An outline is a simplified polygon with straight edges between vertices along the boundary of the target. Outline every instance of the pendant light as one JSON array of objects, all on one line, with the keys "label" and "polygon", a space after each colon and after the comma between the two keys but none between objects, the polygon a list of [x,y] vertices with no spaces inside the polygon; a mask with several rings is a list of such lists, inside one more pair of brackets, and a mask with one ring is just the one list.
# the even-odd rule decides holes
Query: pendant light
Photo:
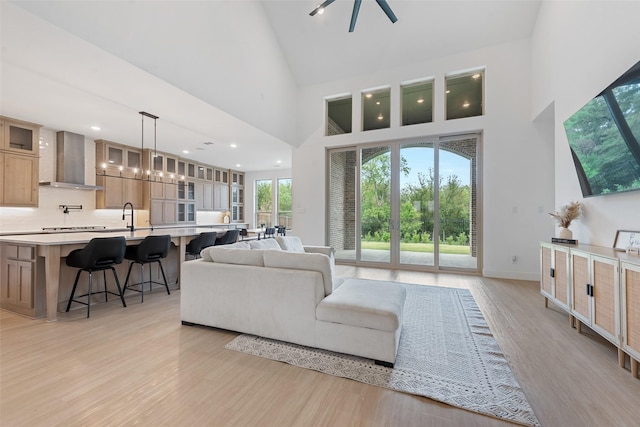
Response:
[{"label": "pendant light", "polygon": [[144,151],[144,116],[148,117],[154,120],[154,151],[153,158],[157,157],[157,120],[159,117],[154,115],[147,112],[142,111],[138,113],[141,115],[141,121],[142,119],[141,126],[142,130],[141,137],[141,151]]}]

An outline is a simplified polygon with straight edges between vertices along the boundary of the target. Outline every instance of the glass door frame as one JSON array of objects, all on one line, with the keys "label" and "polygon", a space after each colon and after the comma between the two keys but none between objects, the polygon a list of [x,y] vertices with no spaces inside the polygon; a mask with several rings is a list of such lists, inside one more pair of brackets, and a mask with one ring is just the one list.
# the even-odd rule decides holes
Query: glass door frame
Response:
[{"label": "glass door frame", "polygon": [[[364,266],[406,270],[461,272],[471,274],[481,274],[482,268],[482,132],[458,134],[429,136],[424,137],[360,144],[344,147],[327,147],[327,181],[330,173],[330,154],[341,151],[349,151],[354,150],[356,155],[356,169],[355,174],[357,179],[355,201],[356,216],[355,221],[356,234],[355,245],[355,260],[345,259],[336,259],[340,263]],[[439,159],[440,143],[466,139],[476,139],[475,204],[476,234],[475,238],[476,248],[476,268],[462,268],[440,265],[440,250],[439,239],[440,229],[439,182],[440,170]],[[434,191],[434,226],[432,238],[434,242],[434,260],[433,265],[412,264],[400,264],[400,198],[401,194],[400,181],[400,175],[401,147],[413,144],[428,143],[433,143],[434,155],[434,186],[439,191]],[[389,226],[390,240],[389,262],[362,261],[362,237],[361,233],[362,219],[362,191],[361,184],[362,150],[376,147],[389,147],[389,152],[391,157],[390,180],[391,193],[390,198],[390,222]],[[331,228],[329,212],[331,208],[329,201],[330,197],[330,183],[327,182],[326,207],[326,243],[330,244],[329,234]]]}]

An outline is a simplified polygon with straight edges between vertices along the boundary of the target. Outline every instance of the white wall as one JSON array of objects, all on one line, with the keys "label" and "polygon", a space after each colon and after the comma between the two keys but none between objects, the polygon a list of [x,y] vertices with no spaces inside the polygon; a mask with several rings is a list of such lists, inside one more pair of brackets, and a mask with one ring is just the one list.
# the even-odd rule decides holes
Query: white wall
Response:
[{"label": "white wall", "polygon": [[532,112],[534,118],[552,102],[555,110],[553,120],[554,131],[555,181],[555,209],[574,200],[582,201],[584,216],[571,225],[574,235],[580,242],[611,247],[617,229],[640,230],[640,192],[601,196],[583,199],[575,169],[571,157],[563,122],[640,59],[640,2],[626,1],[593,1],[585,2],[543,1],[532,40],[533,87]]},{"label": "white wall", "polygon": [[[444,58],[429,60],[409,66],[380,70],[352,79],[303,88],[300,99],[300,133],[304,142],[293,154],[293,181],[294,221],[297,234],[308,244],[325,244],[325,147],[344,146],[367,142],[386,141],[421,136],[483,131],[483,232],[484,274],[488,276],[535,279],[539,277],[539,241],[549,239],[554,229],[547,212],[553,209],[553,146],[544,135],[550,131],[543,123],[534,124],[531,119],[531,41],[527,39]],[[355,123],[360,115],[360,92],[365,89],[390,84],[392,89],[392,127],[388,129],[348,134],[328,137],[324,137],[324,97],[344,93],[353,93]],[[444,122],[444,74],[473,67],[486,66],[485,101],[485,116]],[[429,76],[435,76],[435,119],[434,123],[403,127],[399,127],[399,85],[404,81]],[[519,257],[516,264],[510,263],[513,255]]]}]

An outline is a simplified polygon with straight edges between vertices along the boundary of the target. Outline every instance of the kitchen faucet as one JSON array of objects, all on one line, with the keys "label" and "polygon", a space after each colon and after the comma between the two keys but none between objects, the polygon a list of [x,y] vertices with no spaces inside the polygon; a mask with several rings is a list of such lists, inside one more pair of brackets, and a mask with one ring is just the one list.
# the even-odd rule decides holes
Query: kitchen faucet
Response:
[{"label": "kitchen faucet", "polygon": [[134,213],[133,206],[131,202],[126,202],[123,207],[123,211],[122,220],[125,220],[125,212],[127,205],[130,207],[131,211],[129,214],[126,214],[131,216],[131,226],[127,225],[127,226],[133,234],[134,230]]}]

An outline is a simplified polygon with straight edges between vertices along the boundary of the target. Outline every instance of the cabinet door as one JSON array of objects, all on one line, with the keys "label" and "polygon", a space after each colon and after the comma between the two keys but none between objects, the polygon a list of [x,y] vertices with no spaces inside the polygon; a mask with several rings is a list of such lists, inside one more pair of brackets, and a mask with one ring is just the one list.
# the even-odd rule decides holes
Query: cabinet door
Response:
[{"label": "cabinet door", "polygon": [[229,210],[229,188],[227,185],[215,184],[213,190],[213,210]]},{"label": "cabinet door", "polygon": [[176,184],[170,183],[165,183],[165,199],[174,200],[178,198],[178,187]]},{"label": "cabinet door", "polygon": [[155,181],[157,182],[151,182],[150,185],[150,197],[153,199],[164,199],[165,197],[164,187],[164,183]]},{"label": "cabinet door", "polygon": [[125,195],[125,191],[124,180],[118,177],[105,176],[104,185],[104,200],[105,208],[122,208],[126,201],[124,199]]},{"label": "cabinet door", "polygon": [[606,338],[615,343],[618,343],[619,331],[619,313],[618,309],[619,303],[619,283],[618,260],[595,256],[592,256],[592,263],[593,305],[592,328]]},{"label": "cabinet door", "polygon": [[553,298],[553,276],[552,253],[553,251],[551,247],[543,244],[540,249],[541,251],[541,280],[540,287],[541,294],[548,298]]},{"label": "cabinet door", "polygon": [[177,223],[177,200],[165,200],[163,206],[163,219],[165,224],[173,224]]},{"label": "cabinet door", "polygon": [[39,151],[38,139],[39,137],[39,126],[34,124],[6,119],[2,119],[0,123],[2,127],[2,143],[0,148],[9,151],[20,154],[37,155]]},{"label": "cabinet door", "polygon": [[622,265],[621,284],[622,334],[622,348],[636,360],[640,360],[640,265],[623,262]]},{"label": "cabinet door", "polygon": [[591,299],[587,288],[590,284],[589,257],[588,255],[572,251],[571,256],[572,280],[571,278],[573,301],[572,308],[572,312],[578,319],[587,324],[590,324],[591,306]]},{"label": "cabinet door", "polygon": [[39,159],[36,157],[20,155],[6,152],[4,155],[4,160],[3,205],[8,206],[21,206],[38,207],[38,193],[39,189],[38,174]]},{"label": "cabinet door", "polygon": [[201,210],[204,208],[204,183],[202,182],[197,182],[195,183],[196,203],[196,209]]},{"label": "cabinet door", "polygon": [[570,293],[569,282],[569,250],[562,248],[554,248],[553,253],[554,282],[553,295],[556,302],[565,309],[569,310],[569,297]]},{"label": "cabinet door", "polygon": [[143,209],[143,188],[141,180],[133,179],[123,179],[125,188],[126,201],[131,202],[135,209]]},{"label": "cabinet door", "polygon": [[151,224],[158,225],[165,224],[164,215],[164,200],[152,199],[150,202],[149,216]]},{"label": "cabinet door", "polygon": [[33,263],[28,261],[22,261],[9,259],[5,261],[5,273],[6,277],[3,277],[2,292],[2,301],[13,305],[30,309],[33,308]]},{"label": "cabinet door", "polygon": [[212,210],[213,208],[213,184],[211,184],[207,182],[203,186],[203,202],[202,202],[204,211],[205,210]]}]

